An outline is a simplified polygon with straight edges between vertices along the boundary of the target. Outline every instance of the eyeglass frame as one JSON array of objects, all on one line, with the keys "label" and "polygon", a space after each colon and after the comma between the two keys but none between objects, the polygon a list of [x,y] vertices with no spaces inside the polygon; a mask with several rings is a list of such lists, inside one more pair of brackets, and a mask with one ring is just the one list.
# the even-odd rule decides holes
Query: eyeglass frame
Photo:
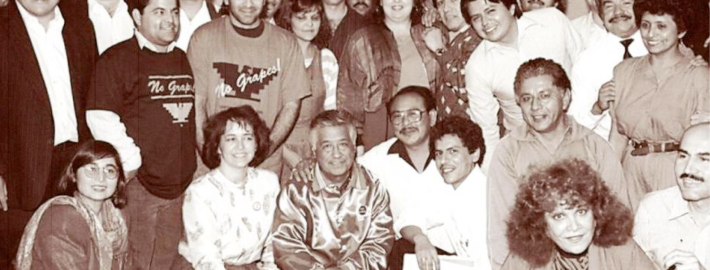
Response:
[{"label": "eyeglass frame", "polygon": [[[389,119],[392,123],[392,125],[397,126],[404,124],[405,119],[409,119],[412,123],[417,123],[421,121],[422,121],[424,114],[428,112],[418,109],[409,109],[411,110],[401,111],[396,111],[391,113]],[[399,121],[394,120],[397,119],[394,117],[401,117]]]},{"label": "eyeglass frame", "polygon": [[[118,179],[120,171],[118,167],[112,164],[110,164],[104,167],[100,167],[99,165],[92,163],[88,163],[80,168],[84,168],[84,175],[93,179],[95,179],[100,175],[97,170],[90,169],[92,168],[101,169],[102,174],[108,179],[113,180],[114,180]],[[111,169],[115,170],[115,176],[111,176],[110,177],[111,173],[107,171]]]}]

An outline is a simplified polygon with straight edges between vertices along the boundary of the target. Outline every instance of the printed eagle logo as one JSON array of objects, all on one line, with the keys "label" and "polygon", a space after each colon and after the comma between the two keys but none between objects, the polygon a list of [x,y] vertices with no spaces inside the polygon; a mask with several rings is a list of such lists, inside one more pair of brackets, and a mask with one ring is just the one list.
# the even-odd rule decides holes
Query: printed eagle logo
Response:
[{"label": "printed eagle logo", "polygon": [[188,117],[190,113],[194,103],[166,103],[162,105],[171,115],[173,118],[173,123],[188,123]]},{"label": "printed eagle logo", "polygon": [[217,91],[219,96],[260,101],[257,97],[260,91],[264,89],[278,74],[279,69],[274,70],[271,68],[268,69],[252,67],[246,65],[242,66],[229,63],[220,62],[216,62],[212,65],[217,71],[223,81],[223,83],[218,86]]}]

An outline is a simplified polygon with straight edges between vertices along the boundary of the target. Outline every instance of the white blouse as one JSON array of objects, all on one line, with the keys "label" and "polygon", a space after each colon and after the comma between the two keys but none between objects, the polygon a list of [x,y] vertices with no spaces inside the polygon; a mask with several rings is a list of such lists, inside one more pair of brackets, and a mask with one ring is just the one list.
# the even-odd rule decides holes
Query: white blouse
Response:
[{"label": "white blouse", "polygon": [[280,189],[278,178],[273,172],[255,168],[248,168],[246,184],[241,188],[226,178],[219,170],[215,169],[194,181],[186,190],[183,207],[183,219],[185,230],[185,236],[178,246],[179,252],[196,270],[207,269],[225,269],[225,264],[232,265],[243,265],[261,261],[260,269],[277,269],[273,256],[271,242],[271,231],[276,203],[276,199]]}]

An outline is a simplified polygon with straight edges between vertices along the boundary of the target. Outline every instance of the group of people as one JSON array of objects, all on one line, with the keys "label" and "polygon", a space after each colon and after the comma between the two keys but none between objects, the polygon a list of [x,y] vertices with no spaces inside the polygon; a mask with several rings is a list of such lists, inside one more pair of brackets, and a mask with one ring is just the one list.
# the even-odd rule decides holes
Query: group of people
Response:
[{"label": "group of people", "polygon": [[412,253],[420,270],[446,269],[447,260],[463,262],[473,269],[705,269],[710,266],[710,134],[710,73],[707,62],[709,2],[674,0],[585,0],[590,13],[571,21],[564,14],[566,0],[18,0],[0,1],[0,236],[0,269],[403,269]]}]

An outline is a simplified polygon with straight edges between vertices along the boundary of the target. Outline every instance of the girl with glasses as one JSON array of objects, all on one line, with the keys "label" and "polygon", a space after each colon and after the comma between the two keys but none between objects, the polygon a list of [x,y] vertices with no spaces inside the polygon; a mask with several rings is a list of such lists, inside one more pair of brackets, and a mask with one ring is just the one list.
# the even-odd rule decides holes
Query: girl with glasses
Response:
[{"label": "girl with glasses", "polygon": [[77,269],[98,270],[123,269],[127,258],[127,227],[119,208],[125,204],[124,189],[126,182],[119,155],[113,146],[106,142],[90,140],[81,145],[69,164],[58,184],[58,189],[65,194],[51,199],[38,208],[26,227],[21,241],[16,260],[17,270],[36,269]]}]

